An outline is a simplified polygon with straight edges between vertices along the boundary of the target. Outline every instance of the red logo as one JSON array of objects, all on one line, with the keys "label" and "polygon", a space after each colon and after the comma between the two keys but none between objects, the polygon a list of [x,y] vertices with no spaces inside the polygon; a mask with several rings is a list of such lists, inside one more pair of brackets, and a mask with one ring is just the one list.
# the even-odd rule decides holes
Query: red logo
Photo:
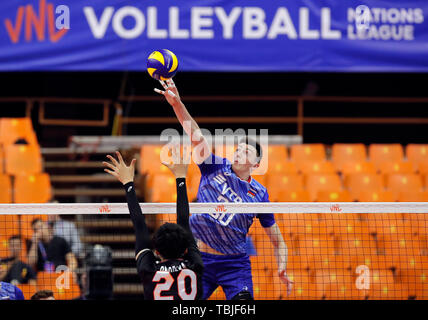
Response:
[{"label": "red logo", "polygon": [[105,206],[101,206],[99,209],[100,213],[107,213],[111,212],[111,210],[108,205],[103,205]]},{"label": "red logo", "polygon": [[338,204],[334,205],[333,204],[330,208],[330,211],[333,212],[342,212],[342,210]]},{"label": "red logo", "polygon": [[219,205],[215,208],[216,212],[222,212],[222,213],[227,211],[227,210],[223,204],[221,205]]},{"label": "red logo", "polygon": [[45,41],[47,32],[51,42],[57,42],[67,33],[68,29],[62,29],[56,32],[55,21],[55,11],[52,3],[46,3],[46,0],[40,0],[39,3],[38,14],[31,4],[24,6],[18,6],[14,24],[10,19],[5,19],[4,23],[8,34],[13,43],[18,43],[20,39],[21,31],[24,24],[25,30],[25,41],[28,42],[32,41],[33,37],[33,27],[38,41],[40,42]]}]

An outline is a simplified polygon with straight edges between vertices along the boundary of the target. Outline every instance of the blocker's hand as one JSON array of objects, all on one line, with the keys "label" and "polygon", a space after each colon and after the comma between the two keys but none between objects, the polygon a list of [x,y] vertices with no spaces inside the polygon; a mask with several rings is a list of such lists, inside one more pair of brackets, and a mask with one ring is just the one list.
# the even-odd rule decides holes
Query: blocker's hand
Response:
[{"label": "blocker's hand", "polygon": [[154,91],[164,96],[170,105],[174,107],[175,106],[181,103],[181,99],[178,91],[173,80],[169,79],[165,81],[159,80],[159,81],[165,90],[165,91],[160,90],[156,88],[155,87]]},{"label": "blocker's hand", "polygon": [[287,287],[287,295],[289,295],[291,294],[292,286],[294,283],[287,275],[285,270],[279,270],[278,272],[280,279]]},{"label": "blocker's hand", "polygon": [[132,160],[129,166],[126,165],[120,153],[120,152],[116,151],[116,154],[119,160],[119,162],[113,157],[110,155],[106,155],[113,163],[103,162],[103,165],[111,169],[104,169],[104,171],[110,174],[115,177],[124,185],[129,182],[133,182],[134,178],[136,158]]},{"label": "blocker's hand", "polygon": [[169,152],[173,153],[174,159],[169,163],[162,160],[162,164],[169,168],[176,178],[186,178],[188,167],[190,163],[191,159],[191,153],[189,147],[184,146],[181,154],[180,146],[178,144],[173,146],[169,146]]}]

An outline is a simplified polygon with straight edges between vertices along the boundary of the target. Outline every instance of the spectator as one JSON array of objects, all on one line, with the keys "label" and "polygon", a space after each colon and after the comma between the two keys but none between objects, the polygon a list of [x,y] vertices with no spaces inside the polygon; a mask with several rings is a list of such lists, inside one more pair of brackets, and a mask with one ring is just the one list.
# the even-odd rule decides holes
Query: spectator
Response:
[{"label": "spectator", "polygon": [[8,282],[14,285],[23,284],[36,284],[36,275],[33,269],[27,264],[21,261],[22,243],[20,236],[15,235],[9,238],[8,245],[10,253],[10,257],[0,262],[0,281]]},{"label": "spectator", "polygon": [[41,290],[37,292],[31,297],[31,300],[55,300],[53,293],[51,290]]},{"label": "spectator", "polygon": [[54,236],[52,226],[47,222],[37,219],[32,220],[33,237],[29,244],[28,261],[29,265],[33,267],[38,272],[43,271],[50,272],[54,272],[57,267],[63,265],[68,266],[70,272],[74,273],[77,267],[77,261],[68,244],[65,239],[57,236]]},{"label": "spectator", "polygon": [[24,296],[21,290],[17,287],[9,283],[5,282],[0,282],[0,300],[25,300]]},{"label": "spectator", "polygon": [[83,258],[84,253],[83,250],[83,246],[77,229],[74,223],[70,221],[65,220],[59,215],[49,215],[49,222],[53,224],[53,232],[54,236],[62,237],[66,240],[75,256],[79,258],[79,259]]}]

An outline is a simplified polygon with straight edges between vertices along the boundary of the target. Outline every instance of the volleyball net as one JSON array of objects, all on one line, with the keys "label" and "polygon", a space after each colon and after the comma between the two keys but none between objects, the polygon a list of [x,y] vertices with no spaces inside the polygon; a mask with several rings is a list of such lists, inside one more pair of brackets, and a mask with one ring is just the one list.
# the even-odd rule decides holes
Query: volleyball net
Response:
[{"label": "volleyball net", "polygon": [[[278,275],[278,267],[274,245],[256,218],[250,229],[247,238],[247,251],[251,261],[254,298],[266,300],[377,299],[428,299],[428,203],[410,202],[390,203],[370,202],[318,203],[190,203],[191,214],[211,213],[211,217],[227,222],[233,215],[246,213],[259,214],[273,213],[288,249],[287,274],[294,283],[290,295]],[[142,298],[143,288],[136,271],[134,255],[135,238],[127,206],[123,203],[84,203],[66,204],[51,203],[47,204],[0,204],[0,280],[7,280],[18,285],[28,300],[36,291],[47,289],[53,291],[56,299],[77,299],[88,295],[94,298],[111,297],[115,299]],[[151,233],[163,223],[176,221],[176,203],[141,203]],[[226,299],[220,286],[209,299]],[[42,245],[32,246],[37,239],[42,239]],[[37,260],[33,256],[37,250]]]}]

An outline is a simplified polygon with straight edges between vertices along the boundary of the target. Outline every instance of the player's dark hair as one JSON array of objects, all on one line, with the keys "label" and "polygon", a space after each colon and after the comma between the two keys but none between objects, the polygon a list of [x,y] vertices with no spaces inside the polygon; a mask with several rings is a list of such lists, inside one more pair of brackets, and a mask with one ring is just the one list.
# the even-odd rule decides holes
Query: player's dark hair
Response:
[{"label": "player's dark hair", "polygon": [[14,235],[10,236],[8,240],[11,241],[12,240],[16,240],[14,239],[19,240],[21,241],[21,236],[19,235]]},{"label": "player's dark hair", "polygon": [[38,222],[43,220],[40,220],[42,219],[36,218],[32,220],[31,225],[34,230],[34,225]]},{"label": "player's dark hair", "polygon": [[185,251],[188,247],[190,243],[188,234],[186,230],[181,226],[177,224],[173,223],[165,223],[156,231],[153,237],[153,244],[156,250],[161,254],[163,258],[168,259],[174,259],[182,257]]},{"label": "player's dark hair", "polygon": [[256,149],[256,153],[258,164],[261,161],[263,154],[261,145],[256,141],[255,140],[248,137],[245,137],[240,140],[240,143],[244,143],[248,145],[252,146]]},{"label": "player's dark hair", "polygon": [[37,300],[46,299],[50,297],[54,297],[53,292],[50,290],[41,290],[37,292],[31,297],[31,300]]}]

